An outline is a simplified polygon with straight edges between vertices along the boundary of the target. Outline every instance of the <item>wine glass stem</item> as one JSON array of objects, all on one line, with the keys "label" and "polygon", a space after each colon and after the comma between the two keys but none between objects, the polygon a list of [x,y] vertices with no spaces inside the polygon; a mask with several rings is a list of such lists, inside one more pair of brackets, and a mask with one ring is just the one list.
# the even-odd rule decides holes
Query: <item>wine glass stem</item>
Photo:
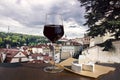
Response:
[{"label": "wine glass stem", "polygon": [[53,64],[52,65],[54,70],[55,66],[55,47],[52,42],[53,49],[52,52],[53,50],[52,54]]}]

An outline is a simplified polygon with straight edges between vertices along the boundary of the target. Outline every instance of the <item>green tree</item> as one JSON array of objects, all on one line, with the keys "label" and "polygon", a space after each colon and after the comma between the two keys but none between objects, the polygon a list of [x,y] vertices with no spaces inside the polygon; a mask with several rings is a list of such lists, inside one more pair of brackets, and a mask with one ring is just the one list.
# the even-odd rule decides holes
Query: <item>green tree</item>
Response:
[{"label": "green tree", "polygon": [[26,44],[27,45],[31,45],[32,46],[36,45],[40,43],[46,43],[46,38],[41,36],[25,35],[25,34],[12,33],[8,33],[0,32],[0,47],[6,47],[6,44],[8,44],[12,47],[22,46]]},{"label": "green tree", "polygon": [[2,45],[3,41],[1,37],[0,38],[0,48]]},{"label": "green tree", "polygon": [[93,37],[100,35],[101,36],[105,35],[106,32],[108,32],[112,33],[115,38],[118,39],[120,35],[120,0],[77,0],[80,1],[82,7],[83,6],[84,6],[86,10],[85,19],[86,19],[86,23],[83,25],[87,25],[89,27],[88,31],[88,35],[92,36]]}]

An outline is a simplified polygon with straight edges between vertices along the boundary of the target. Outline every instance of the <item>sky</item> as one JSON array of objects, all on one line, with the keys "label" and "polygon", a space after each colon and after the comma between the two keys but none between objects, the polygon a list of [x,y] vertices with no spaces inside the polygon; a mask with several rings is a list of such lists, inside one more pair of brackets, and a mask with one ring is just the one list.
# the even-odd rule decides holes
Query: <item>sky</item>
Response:
[{"label": "sky", "polygon": [[[66,35],[68,39],[69,38],[79,38],[83,37],[83,35],[86,31],[87,29],[88,28],[82,25],[86,22],[85,21],[84,17],[85,11],[84,7],[80,7],[80,2],[79,2],[76,0],[0,0],[0,31],[5,32],[9,32],[26,34],[35,35],[45,36],[43,34],[43,29],[45,22],[45,17],[46,13],[56,13],[61,14],[62,18],[63,16],[64,33],[65,31],[64,35]],[[8,28],[9,26],[9,30]]]}]

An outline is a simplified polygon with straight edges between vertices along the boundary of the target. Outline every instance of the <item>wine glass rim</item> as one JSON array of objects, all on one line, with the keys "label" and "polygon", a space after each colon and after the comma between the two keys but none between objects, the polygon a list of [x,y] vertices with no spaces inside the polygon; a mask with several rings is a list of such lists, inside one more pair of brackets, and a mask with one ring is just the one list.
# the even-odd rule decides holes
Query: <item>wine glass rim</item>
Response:
[{"label": "wine glass rim", "polygon": [[62,21],[62,26],[63,24],[63,19],[62,14],[58,13],[46,13],[46,18],[45,16],[46,20],[45,18],[45,24],[46,26],[47,17],[51,15],[52,16],[56,16],[60,17]]}]

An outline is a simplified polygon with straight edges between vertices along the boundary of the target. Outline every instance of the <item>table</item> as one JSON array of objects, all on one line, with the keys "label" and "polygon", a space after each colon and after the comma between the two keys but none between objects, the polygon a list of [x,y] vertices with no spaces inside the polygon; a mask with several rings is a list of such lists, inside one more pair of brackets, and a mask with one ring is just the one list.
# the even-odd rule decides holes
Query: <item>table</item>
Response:
[{"label": "table", "polygon": [[[97,79],[95,79],[91,78],[82,76],[74,74],[65,70],[62,72],[54,74],[55,73],[50,74],[52,73],[47,73],[43,71],[43,69],[46,65],[47,66],[51,64],[42,63],[38,64],[36,63],[1,63],[0,66],[0,80],[120,80],[120,64],[118,64],[115,66],[117,69],[115,71],[103,76],[102,76]],[[102,65],[106,65],[104,64],[99,64]]]}]

